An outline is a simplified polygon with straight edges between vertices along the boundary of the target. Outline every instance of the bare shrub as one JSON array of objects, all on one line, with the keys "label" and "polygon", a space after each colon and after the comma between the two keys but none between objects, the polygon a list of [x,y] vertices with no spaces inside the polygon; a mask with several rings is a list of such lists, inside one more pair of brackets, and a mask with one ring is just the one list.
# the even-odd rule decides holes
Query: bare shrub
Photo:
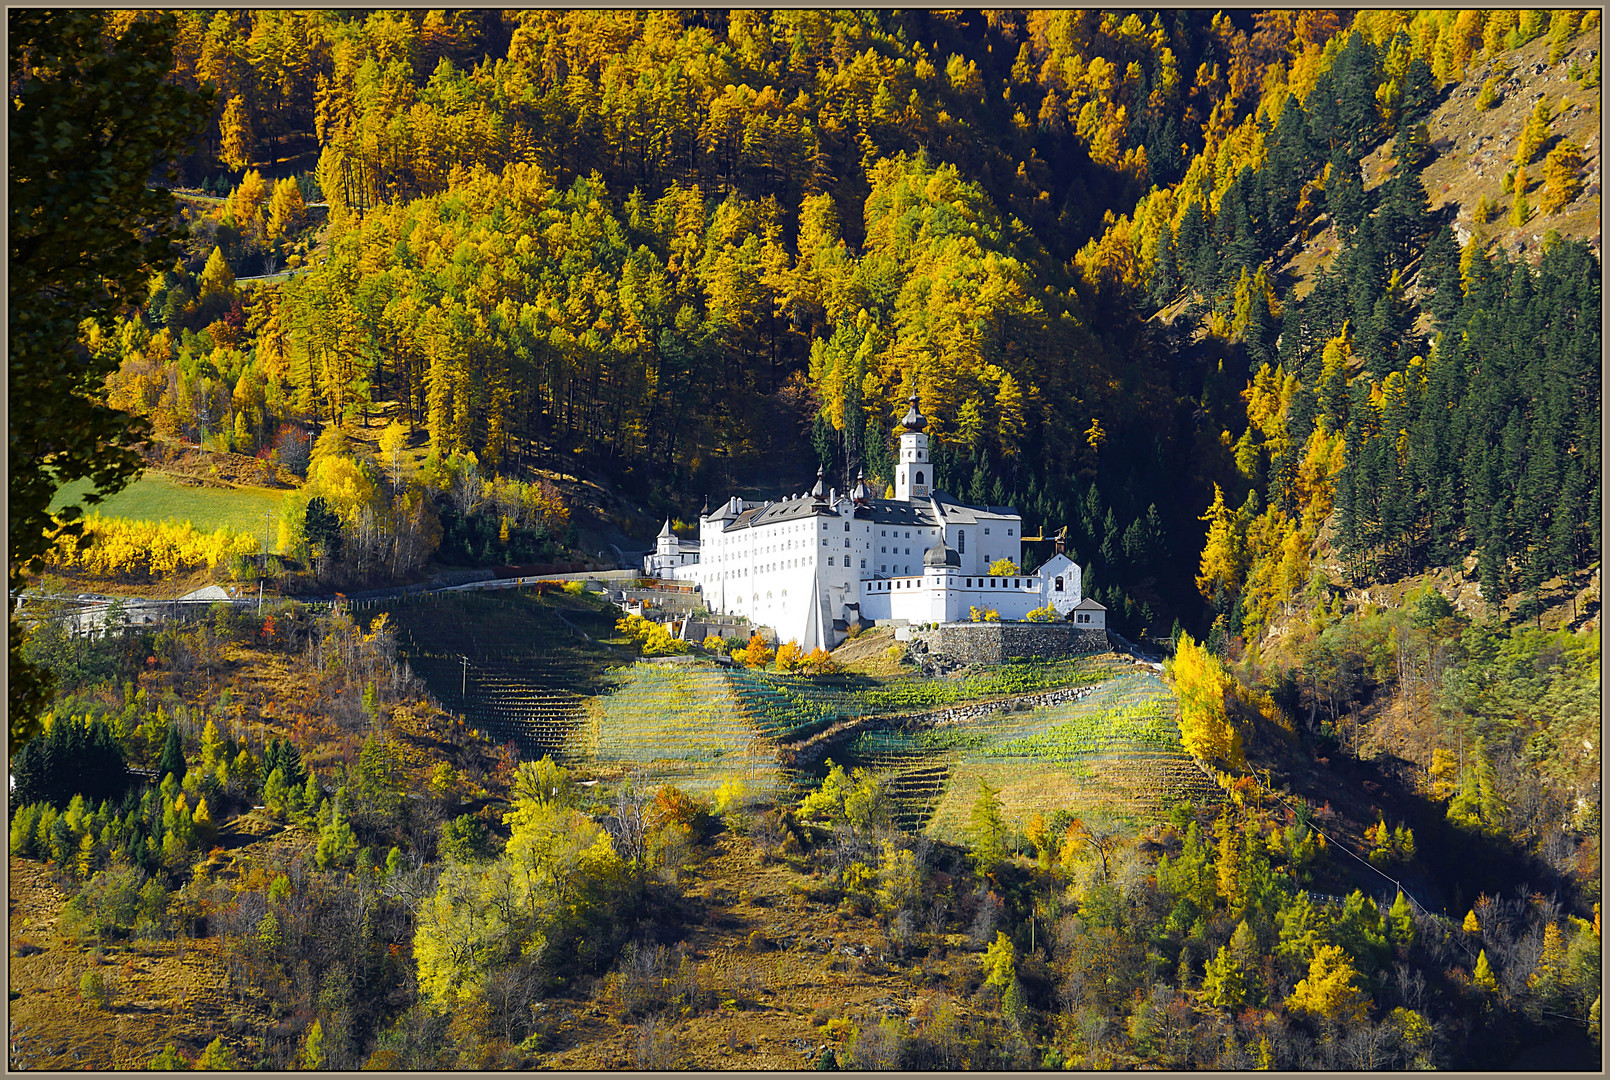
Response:
[{"label": "bare shrub", "polygon": [[750,825],[749,832],[750,838],[760,850],[763,860],[773,858],[787,834],[778,812],[773,809],[754,816]]},{"label": "bare shrub", "polygon": [[853,1068],[868,1070],[891,1070],[900,1067],[907,1038],[897,1021],[887,1018],[878,1023],[863,1025],[849,1049],[849,1062]]},{"label": "bare shrub", "polygon": [[971,941],[976,945],[984,945],[993,940],[995,931],[1002,909],[1002,903],[995,893],[981,888],[978,905],[969,932]]},{"label": "bare shrub", "polygon": [[651,1017],[638,1026],[633,1053],[634,1066],[639,1070],[660,1071],[684,1068],[687,1051],[687,1046],[670,1027],[667,1022],[657,1017]]},{"label": "bare shrub", "polygon": [[631,941],[623,949],[615,970],[609,978],[614,999],[622,1019],[637,1015],[643,1015],[662,1009],[668,1004],[667,983],[676,966],[676,958],[663,946],[646,946]]}]

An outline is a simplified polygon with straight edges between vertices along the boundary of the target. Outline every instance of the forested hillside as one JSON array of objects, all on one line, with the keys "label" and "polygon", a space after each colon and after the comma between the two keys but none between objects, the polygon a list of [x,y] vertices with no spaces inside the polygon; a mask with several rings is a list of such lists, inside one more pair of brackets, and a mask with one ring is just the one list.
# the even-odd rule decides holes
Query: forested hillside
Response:
[{"label": "forested hillside", "polygon": [[[1183,568],[1201,549],[1203,512],[1240,541],[1208,575],[1215,610],[1256,627],[1303,573],[1290,549],[1315,540],[1333,503],[1343,512],[1335,542],[1354,567],[1403,572],[1479,550],[1489,596],[1589,560],[1597,486],[1595,319],[1579,317],[1597,288],[1597,262],[1568,243],[1522,274],[1501,254],[1459,249],[1417,178],[1433,151],[1421,121],[1471,64],[1542,37],[1572,61],[1578,100],[1592,108],[1598,70],[1578,63],[1596,15],[1368,14],[1346,29],[1334,13],[861,13],[212,13],[181,12],[176,80],[218,86],[213,118],[184,167],[224,201],[191,200],[188,256],[152,286],[146,312],[94,341],[122,358],[113,401],[155,418],[159,431],[295,456],[284,427],[396,420],[439,461],[472,453],[481,473],[519,476],[533,465],[583,461],[656,514],[683,516],[730,486],[808,483],[807,444],[845,488],[859,470],[886,484],[893,426],[912,388],[934,422],[940,483],[965,497],[1021,506],[1033,526],[1066,526],[1118,628],[1129,634],[1211,622]],[[1548,99],[1515,156],[1523,191],[1546,215],[1583,196],[1583,147],[1550,135]],[[1275,257],[1322,229],[1344,249],[1299,303]],[[1481,330],[1510,308],[1551,325],[1549,340],[1499,319],[1503,360]],[[1482,391],[1444,424],[1433,404],[1477,370]],[[1357,160],[1381,143],[1392,148],[1392,179],[1370,188]],[[1553,397],[1544,417],[1520,408],[1536,386]],[[1385,455],[1379,431],[1410,431],[1409,446]],[[339,512],[355,525],[365,498],[344,494]],[[1189,320],[1152,317],[1188,297]],[[289,265],[292,276],[236,282]]]}]

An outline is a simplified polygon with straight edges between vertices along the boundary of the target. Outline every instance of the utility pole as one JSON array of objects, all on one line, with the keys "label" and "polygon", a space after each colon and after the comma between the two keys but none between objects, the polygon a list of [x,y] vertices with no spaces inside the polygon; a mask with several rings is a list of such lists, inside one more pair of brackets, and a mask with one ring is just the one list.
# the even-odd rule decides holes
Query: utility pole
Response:
[{"label": "utility pole", "polygon": [[461,674],[461,705],[466,697],[467,685],[467,672],[468,662],[467,657],[461,654],[461,660],[463,664],[463,668]]},{"label": "utility pole", "polygon": [[260,577],[259,584],[259,595],[257,607],[257,614],[261,616],[261,611],[263,596],[263,581]]}]

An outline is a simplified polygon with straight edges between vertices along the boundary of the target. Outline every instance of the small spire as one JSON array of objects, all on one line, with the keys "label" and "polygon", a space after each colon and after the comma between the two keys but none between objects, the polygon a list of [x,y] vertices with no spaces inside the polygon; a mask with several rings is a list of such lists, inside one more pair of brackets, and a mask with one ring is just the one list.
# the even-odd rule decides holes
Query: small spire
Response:
[{"label": "small spire", "polygon": [[819,466],[816,482],[810,493],[814,501],[821,502],[825,497],[825,467]]},{"label": "small spire", "polygon": [[914,388],[908,400],[909,408],[901,423],[906,430],[913,432],[920,432],[925,428],[927,421],[921,414],[918,407],[918,396]]},{"label": "small spire", "polygon": [[662,529],[658,535],[661,538],[669,537],[673,536],[670,519],[668,517],[664,523]]}]

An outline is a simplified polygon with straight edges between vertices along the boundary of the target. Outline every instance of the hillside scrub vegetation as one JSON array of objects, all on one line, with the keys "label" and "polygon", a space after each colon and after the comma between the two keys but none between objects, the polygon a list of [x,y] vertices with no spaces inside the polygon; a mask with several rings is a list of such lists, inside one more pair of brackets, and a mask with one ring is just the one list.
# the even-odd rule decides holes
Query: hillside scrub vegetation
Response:
[{"label": "hillside scrub vegetation", "polygon": [[[1551,1066],[1596,1061],[1601,1037],[1601,335],[1598,11],[251,11],[109,12],[77,25],[84,41],[172,43],[157,71],[172,102],[174,193],[140,203],[185,235],[103,302],[62,309],[56,350],[92,374],[82,400],[185,482],[284,484],[272,521],[223,529],[102,515],[42,538],[15,658],[37,672],[38,735],[12,750],[12,1065],[20,1068],[1393,1069]],[[817,470],[838,490],[893,484],[896,428],[913,394],[929,424],[934,485],[971,505],[1008,507],[1082,566],[1082,594],[1106,607],[1109,654],[937,670],[882,629],[829,655],[743,625],[682,642],[654,609],[630,617],[577,581],[494,593],[395,594],[434,575],[623,557],[648,520],[688,524],[701,499],[803,490]],[[66,583],[115,591],[226,576],[263,585],[265,601],[93,636],[73,633]],[[992,568],[1033,571],[1045,541]],[[91,493],[76,488],[54,523],[71,524]]]},{"label": "hillside scrub vegetation", "polygon": [[[1335,651],[1357,664],[1360,693],[1407,695],[1419,647],[1459,640],[1423,730],[1385,731],[1385,711],[1350,734],[1364,702],[1337,702],[1339,725],[1314,701],[1316,750],[1369,756],[1372,740],[1430,740],[1428,808],[1380,815],[1363,830],[1325,804],[1258,778],[1263,764],[1290,775],[1284,740],[1245,711],[1261,694],[1248,675],[1183,637],[1173,666],[1183,726],[1203,711],[1243,736],[1249,771],[1219,752],[1220,797],[1135,817],[1073,807],[1019,818],[987,783],[977,786],[961,844],[901,831],[886,776],[830,763],[802,794],[753,798],[730,777],[711,800],[625,774],[598,787],[549,758],[521,762],[436,713],[396,656],[384,616],[365,628],[339,607],[322,616],[284,606],[261,618],[220,613],[198,626],[84,643],[103,657],[57,673],[67,693],[43,736],[17,760],[19,807],[10,825],[13,860],[44,860],[67,897],[56,926],[80,948],[174,949],[181,941],[216,941],[219,977],[258,995],[282,1020],[223,1041],[242,1064],[423,1067],[621,1062],[621,1040],[676,1016],[702,1026],[751,1011],[812,1027],[767,1003],[791,984],[769,957],[811,958],[776,925],[752,923],[721,965],[674,942],[709,932],[703,912],[756,910],[732,896],[768,880],[757,868],[695,897],[692,884],[739,858],[794,882],[773,899],[808,917],[792,934],[844,934],[872,949],[841,973],[903,986],[928,1004],[897,1025],[865,1012],[818,1011],[812,1023],[846,1064],[917,1068],[1168,1063],[1175,1067],[1450,1066],[1526,1044],[1563,1014],[1588,1022],[1598,995],[1596,924],[1573,914],[1598,895],[1573,836],[1594,834],[1585,820],[1560,833],[1557,815],[1597,763],[1562,755],[1571,701],[1587,716],[1596,639],[1521,629],[1493,637],[1422,598],[1408,608],[1324,626]],[[61,763],[88,761],[91,747],[109,762],[161,779],[94,791]],[[1309,644],[1265,677],[1299,707],[1318,655]],[[583,1038],[548,1025],[543,1002],[592,1003],[605,1022]],[[1484,878],[1513,865],[1551,874],[1520,895]],[[1517,718],[1539,702],[1562,720],[1542,731]],[[1462,767],[1433,744],[1467,730]],[[1505,677],[1471,684],[1464,673],[1495,668]],[[292,681],[320,692],[284,695]]]}]

